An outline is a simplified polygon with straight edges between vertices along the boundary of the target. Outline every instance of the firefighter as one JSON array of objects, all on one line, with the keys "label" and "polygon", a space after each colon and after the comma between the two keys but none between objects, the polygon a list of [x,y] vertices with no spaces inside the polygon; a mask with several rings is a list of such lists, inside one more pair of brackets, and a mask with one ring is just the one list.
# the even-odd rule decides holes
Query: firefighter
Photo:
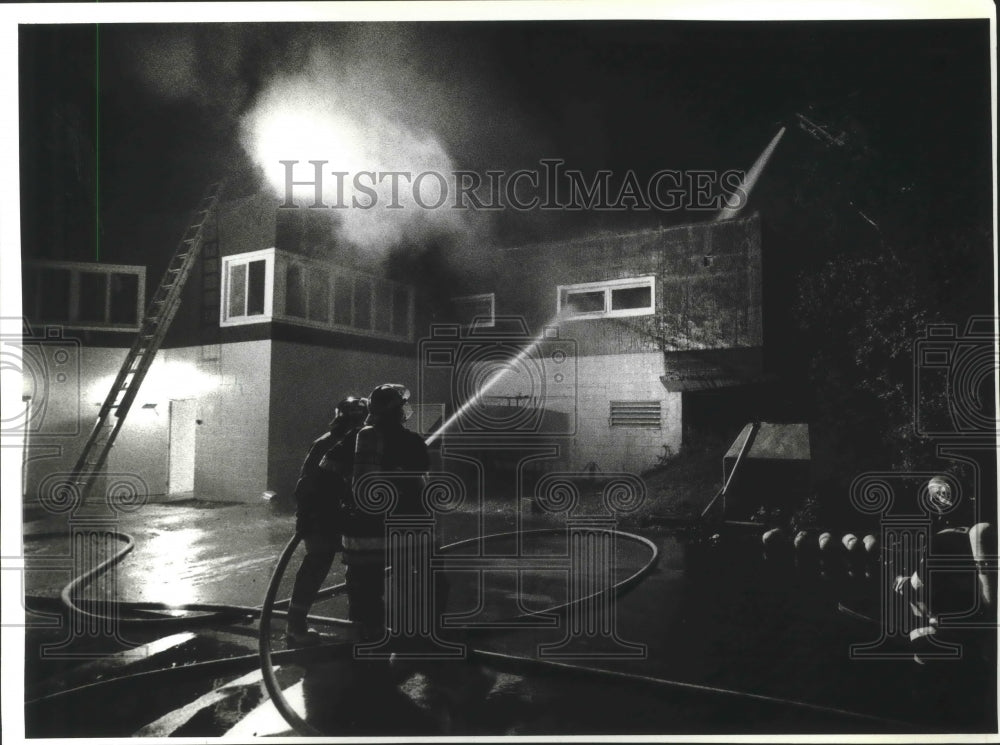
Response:
[{"label": "firefighter", "polygon": [[385,513],[366,506],[365,476],[372,474],[385,475],[395,490],[398,499],[391,511],[393,515],[417,514],[421,511],[421,494],[424,484],[423,474],[429,469],[430,463],[427,447],[421,437],[405,428],[404,424],[412,412],[408,404],[409,392],[403,385],[385,384],[373,389],[369,401],[369,410],[366,426],[357,433],[353,467],[353,486],[350,503],[346,507],[347,515],[343,560],[347,567],[346,578],[350,619],[357,624],[360,640],[364,642],[383,640],[386,634],[384,593],[386,560],[385,541]]},{"label": "firefighter", "polygon": [[[912,614],[910,637],[917,651],[913,658],[919,663],[925,663],[920,651],[931,649],[939,624],[937,614],[931,610],[931,599],[928,595],[928,552],[945,555],[970,556],[974,563],[978,589],[979,612],[991,613],[995,602],[992,571],[987,562],[990,554],[995,552],[995,531],[990,523],[978,522],[971,526],[963,526],[956,523],[968,520],[968,503],[965,510],[958,509],[951,485],[945,476],[934,476],[925,486],[932,525],[931,546],[925,547],[914,557],[893,557],[897,566],[893,590],[907,600]],[[955,597],[949,597],[948,583],[939,583],[935,604],[948,606]]]},{"label": "firefighter", "polygon": [[307,615],[341,545],[343,522],[342,503],[349,489],[354,453],[354,436],[363,425],[368,411],[367,399],[349,396],[339,402],[327,432],[313,442],[303,464],[295,490],[296,508],[296,531],[302,538],[307,552],[295,577],[286,625],[286,642],[293,647],[320,644],[325,637],[307,626]]}]

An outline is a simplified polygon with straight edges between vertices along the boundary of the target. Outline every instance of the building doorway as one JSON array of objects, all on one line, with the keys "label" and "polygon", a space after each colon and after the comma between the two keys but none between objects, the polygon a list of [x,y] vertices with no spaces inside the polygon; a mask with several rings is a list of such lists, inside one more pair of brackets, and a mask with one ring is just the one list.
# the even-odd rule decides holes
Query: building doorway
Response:
[{"label": "building doorway", "polygon": [[170,400],[170,412],[167,492],[170,497],[189,496],[194,492],[194,479],[197,403],[195,399]]}]

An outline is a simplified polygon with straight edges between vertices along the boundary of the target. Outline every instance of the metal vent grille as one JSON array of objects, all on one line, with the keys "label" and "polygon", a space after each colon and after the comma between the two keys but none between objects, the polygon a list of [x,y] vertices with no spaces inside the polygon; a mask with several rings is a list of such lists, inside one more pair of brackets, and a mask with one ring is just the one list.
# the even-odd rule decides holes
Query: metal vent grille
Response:
[{"label": "metal vent grille", "polygon": [[661,425],[661,403],[657,401],[610,401],[610,427],[638,427],[659,429]]}]

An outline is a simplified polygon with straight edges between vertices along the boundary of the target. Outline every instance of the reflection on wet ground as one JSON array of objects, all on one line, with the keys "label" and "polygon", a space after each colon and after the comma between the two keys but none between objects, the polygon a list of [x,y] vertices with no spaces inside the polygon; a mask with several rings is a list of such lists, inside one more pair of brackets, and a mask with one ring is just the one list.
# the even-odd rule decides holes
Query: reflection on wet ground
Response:
[{"label": "reflection on wet ground", "polygon": [[[737,541],[711,552],[667,532],[653,536],[661,554],[654,570],[615,603],[615,629],[622,643],[646,645],[641,659],[601,658],[599,639],[579,638],[584,658],[565,662],[691,684],[784,699],[911,723],[917,730],[988,731],[995,727],[995,649],[993,633],[965,633],[962,659],[920,667],[908,656],[879,661],[850,660],[849,645],[877,638],[879,629],[836,613],[836,602],[842,589],[764,562],[752,544]],[[332,735],[671,734],[675,733],[895,731],[900,727],[823,710],[669,685],[652,685],[508,664],[396,661],[344,662],[280,665],[278,674],[287,697],[315,728]],[[293,530],[292,517],[274,515],[263,505],[151,504],[121,520],[118,529],[135,537],[136,548],[95,593],[111,588],[120,600],[257,605],[262,601],[274,562]],[[74,703],[28,708],[29,735],[236,735],[291,732],[270,704],[252,660],[233,674],[194,676],[172,685],[153,677],[135,679],[111,708],[96,704],[107,691],[77,696]],[[27,640],[26,695],[29,699],[127,674],[255,653],[254,624],[174,634],[147,648],[142,659],[120,655],[95,660],[39,659],[37,646],[66,636],[62,628],[30,626]],[[495,572],[486,580],[453,572],[450,612],[474,611],[478,596],[499,617],[518,603],[535,612],[560,603],[567,590],[558,573]],[[566,636],[565,624],[527,629],[441,632],[474,648],[533,658]],[[71,576],[66,568],[27,572],[26,589],[29,595],[55,596]],[[442,543],[467,538],[479,528],[476,515],[454,514],[442,527]],[[66,552],[66,539],[50,538],[25,543],[29,561]],[[316,604],[314,614],[346,618],[346,601],[341,595]],[[27,524],[26,534],[56,530],[59,524],[53,519]],[[552,523],[529,513],[524,527],[548,527]],[[132,645],[156,641],[157,636],[129,632]],[[336,561],[327,584],[343,582],[343,567]],[[634,556],[617,567],[617,579],[640,560]],[[278,597],[290,595],[293,562]],[[493,523],[513,530],[514,519],[494,516]],[[280,648],[282,622],[275,621],[272,637]]]}]

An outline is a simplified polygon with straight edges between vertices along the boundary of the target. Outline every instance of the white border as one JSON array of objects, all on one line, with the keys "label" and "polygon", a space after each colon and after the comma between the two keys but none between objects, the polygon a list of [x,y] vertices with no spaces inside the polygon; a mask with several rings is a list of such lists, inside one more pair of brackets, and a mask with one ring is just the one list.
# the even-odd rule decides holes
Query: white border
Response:
[{"label": "white border", "polygon": [[[994,170],[997,152],[996,117],[996,9],[990,0],[800,0],[796,2],[769,0],[750,3],[743,0],[645,2],[637,1],[610,3],[582,0],[552,2],[513,0],[508,2],[260,3],[66,4],[0,5],[0,98],[4,103],[0,111],[0,316],[3,320],[2,334],[19,333],[21,298],[19,246],[18,95],[18,23],[228,22],[237,17],[244,22],[416,20],[621,20],[636,19],[681,20],[858,20],[982,18],[990,19]],[[3,674],[2,719],[5,742],[23,741],[23,629],[16,625],[2,627],[4,654],[0,656]],[[3,510],[0,544],[4,561],[1,594],[4,623],[23,618],[19,600],[22,559],[20,509]],[[933,735],[880,737],[840,735],[812,735],[810,742],[919,742],[998,741],[997,736]],[[800,742],[805,738],[794,735],[742,736],[686,735],[607,738],[635,742],[713,742],[717,741]],[[19,493],[20,450],[6,447],[0,449],[3,494]],[[11,407],[20,406],[20,383],[8,375],[3,381],[2,405],[4,418],[16,413]],[[997,186],[995,169],[993,185],[994,287],[994,316],[1000,314],[997,302]],[[507,738],[524,742],[589,742],[592,736]],[[432,742],[440,738],[379,738],[383,742]],[[201,739],[183,738],[172,742],[205,742]]]}]

